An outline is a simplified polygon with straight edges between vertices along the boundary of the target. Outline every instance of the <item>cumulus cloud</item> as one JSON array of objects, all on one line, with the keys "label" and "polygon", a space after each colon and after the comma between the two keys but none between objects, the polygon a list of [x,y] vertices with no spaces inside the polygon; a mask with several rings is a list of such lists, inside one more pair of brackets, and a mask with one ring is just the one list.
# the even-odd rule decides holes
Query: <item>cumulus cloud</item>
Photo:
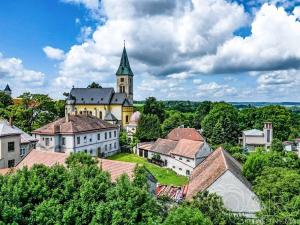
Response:
[{"label": "cumulus cloud", "polygon": [[59,60],[63,60],[65,58],[64,51],[60,49],[51,47],[52,46],[47,46],[43,48],[43,50],[47,57],[51,59]]},{"label": "cumulus cloud", "polygon": [[243,38],[237,36],[227,41],[221,46],[218,49],[216,54],[206,56],[200,59],[199,64],[195,63],[200,70],[211,73],[223,73],[230,72],[253,71],[281,70],[285,69],[298,68],[300,67],[300,47],[299,43],[300,37],[300,23],[293,14],[288,14],[283,7],[276,8],[274,5],[264,4],[256,16],[252,24],[252,32],[251,36]]},{"label": "cumulus cloud", "polygon": [[236,95],[237,94],[237,90],[234,88],[227,85],[222,85],[215,82],[210,82],[208,83],[204,83],[197,86],[197,91],[198,91],[196,95],[199,97],[207,97],[211,99],[223,99],[227,97],[231,97]]},{"label": "cumulus cloud", "polygon": [[66,54],[65,60],[60,66],[59,76],[56,80],[57,85],[63,81],[68,80],[69,84],[78,82],[82,79],[88,78],[100,81],[106,81],[111,78],[117,68],[121,52],[121,48],[124,38],[126,41],[126,45],[132,66],[132,68],[136,74],[147,73],[160,78],[168,77],[178,79],[187,79],[194,76],[191,59],[215,53],[220,45],[232,38],[235,30],[248,23],[248,17],[241,6],[235,3],[230,3],[224,0],[156,0],[152,1],[140,0],[118,1],[120,0],[103,0],[101,11],[107,19],[105,23],[98,26],[91,36],[81,44],[72,46],[70,50]]},{"label": "cumulus cloud", "polygon": [[5,58],[1,52],[0,55],[0,75],[1,81],[5,81],[5,82],[17,84],[18,85],[14,85],[17,86],[21,88],[27,87],[37,87],[43,85],[45,74],[41,72],[33,70],[27,69],[25,68],[21,59],[15,58]]}]

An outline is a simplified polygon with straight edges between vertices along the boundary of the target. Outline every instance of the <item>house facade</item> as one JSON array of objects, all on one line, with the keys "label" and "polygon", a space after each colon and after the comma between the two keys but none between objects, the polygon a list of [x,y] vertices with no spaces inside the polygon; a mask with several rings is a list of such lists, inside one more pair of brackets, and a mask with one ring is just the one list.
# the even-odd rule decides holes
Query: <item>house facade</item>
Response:
[{"label": "house facade", "polygon": [[300,159],[300,138],[298,138],[292,141],[284,141],[283,144],[284,150],[288,152],[293,152],[297,154]]},{"label": "house facade", "polygon": [[242,165],[234,159],[230,154],[220,147],[209,155],[203,162],[196,167],[191,176],[186,197],[188,199],[192,199],[199,192],[207,191],[211,193],[215,193],[223,198],[224,205],[227,209],[237,214],[241,214],[247,217],[254,218],[256,213],[262,209],[258,198],[252,190],[251,185],[242,174]]},{"label": "house facade", "polygon": [[240,138],[240,142],[242,145],[245,151],[249,151],[250,152],[255,150],[255,148],[259,147],[263,147],[266,149],[270,148],[273,138],[273,130],[272,123],[270,122],[265,122],[264,125],[263,131],[256,129],[246,130],[242,132],[242,137]]},{"label": "house facade", "polygon": [[85,115],[68,115],[65,117],[59,119],[36,130],[32,132],[34,136],[38,141],[36,149],[40,150],[44,150],[52,152],[61,152],[68,153],[85,152],[93,156],[106,157],[119,152],[119,130],[118,126],[114,125],[93,116]]},{"label": "house facade", "polygon": [[175,128],[168,134],[166,139],[159,138],[153,143],[143,143],[139,144],[138,148],[136,153],[140,156],[147,158],[160,165],[173,170],[178,174],[186,176],[190,176],[195,167],[199,164],[210,154],[211,150],[210,146],[206,143],[204,139],[196,129],[190,128]]},{"label": "house facade", "polygon": [[34,149],[36,144],[37,140],[36,140],[28,134],[24,132],[7,121],[3,119],[0,123],[0,168],[8,168],[13,167],[18,163],[20,162],[22,158],[28,154],[32,149]]},{"label": "house facade", "polygon": [[114,124],[118,124],[124,128],[129,124],[130,118],[133,113],[133,77],[134,75],[131,69],[128,58],[125,46],[124,46],[122,55],[119,67],[116,73],[116,91],[112,88],[72,88],[67,99],[65,108],[66,114],[75,112],[80,115],[92,115],[98,118]]}]

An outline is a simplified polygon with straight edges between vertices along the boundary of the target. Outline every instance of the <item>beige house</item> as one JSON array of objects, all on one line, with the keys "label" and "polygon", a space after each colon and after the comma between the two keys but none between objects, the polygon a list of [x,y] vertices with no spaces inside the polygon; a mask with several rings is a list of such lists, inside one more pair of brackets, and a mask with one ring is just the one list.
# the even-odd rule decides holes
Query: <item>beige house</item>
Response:
[{"label": "beige house", "polygon": [[211,193],[215,193],[223,198],[224,205],[226,208],[234,213],[243,215],[251,218],[256,216],[254,215],[262,209],[258,198],[252,190],[251,184],[247,180],[242,173],[242,165],[234,159],[230,154],[221,147],[214,151],[200,164],[195,168],[190,178],[186,199],[191,199],[199,192],[207,191]]},{"label": "beige house", "polygon": [[193,128],[175,128],[169,133],[165,139],[159,138],[153,143],[141,143],[138,147],[137,154],[143,157],[150,159],[154,162],[173,170],[178,174],[186,176],[190,176],[195,167],[199,164],[211,153],[211,149],[199,132]]},{"label": "beige house", "polygon": [[34,148],[37,141],[32,137],[18,128],[14,126],[10,123],[3,119],[0,123],[0,168],[4,168],[13,167],[25,156]]},{"label": "beige house", "polygon": [[38,141],[36,148],[38,150],[44,150],[54,152],[74,153],[79,152],[85,152],[93,156],[104,157],[115,154],[120,150],[119,145],[119,127],[115,125],[100,119],[94,116],[86,115],[67,115],[65,118],[61,118],[38,129],[32,132],[34,136]]},{"label": "beige house", "polygon": [[265,122],[264,125],[264,127],[262,131],[257,129],[246,130],[242,132],[242,137],[240,138],[240,142],[242,145],[245,151],[249,151],[250,152],[255,150],[255,148],[259,147],[263,147],[267,149],[270,147],[273,139],[273,130],[272,123],[270,122]]}]

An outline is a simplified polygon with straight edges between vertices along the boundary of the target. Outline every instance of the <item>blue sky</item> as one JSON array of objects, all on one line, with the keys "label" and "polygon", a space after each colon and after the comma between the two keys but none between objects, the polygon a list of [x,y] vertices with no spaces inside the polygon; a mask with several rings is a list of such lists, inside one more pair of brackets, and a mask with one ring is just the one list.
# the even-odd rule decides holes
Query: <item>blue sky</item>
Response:
[{"label": "blue sky", "polygon": [[203,0],[128,0],[124,1],[114,0],[18,0],[14,1],[2,0],[0,6],[0,89],[9,83],[15,97],[25,91],[48,94],[54,98],[62,98],[62,93],[69,91],[72,86],[84,87],[94,80],[105,86],[115,86],[115,75],[119,62],[124,38],[132,69],[135,73],[134,98],[140,100],[152,95],[160,99],[247,101],[300,101],[298,91],[300,87],[300,48],[298,43],[300,39],[300,1],[266,0],[249,1]]}]

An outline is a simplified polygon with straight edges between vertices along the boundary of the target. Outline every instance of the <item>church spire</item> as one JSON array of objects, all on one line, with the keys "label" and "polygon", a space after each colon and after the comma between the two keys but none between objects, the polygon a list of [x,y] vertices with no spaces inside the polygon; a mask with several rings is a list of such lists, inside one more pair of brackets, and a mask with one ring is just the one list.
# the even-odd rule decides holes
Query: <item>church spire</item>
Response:
[{"label": "church spire", "polygon": [[130,65],[127,54],[125,44],[125,39],[124,41],[124,46],[122,55],[119,67],[116,73],[117,76],[127,76],[125,75],[129,76],[133,76],[133,73],[130,67]]}]

